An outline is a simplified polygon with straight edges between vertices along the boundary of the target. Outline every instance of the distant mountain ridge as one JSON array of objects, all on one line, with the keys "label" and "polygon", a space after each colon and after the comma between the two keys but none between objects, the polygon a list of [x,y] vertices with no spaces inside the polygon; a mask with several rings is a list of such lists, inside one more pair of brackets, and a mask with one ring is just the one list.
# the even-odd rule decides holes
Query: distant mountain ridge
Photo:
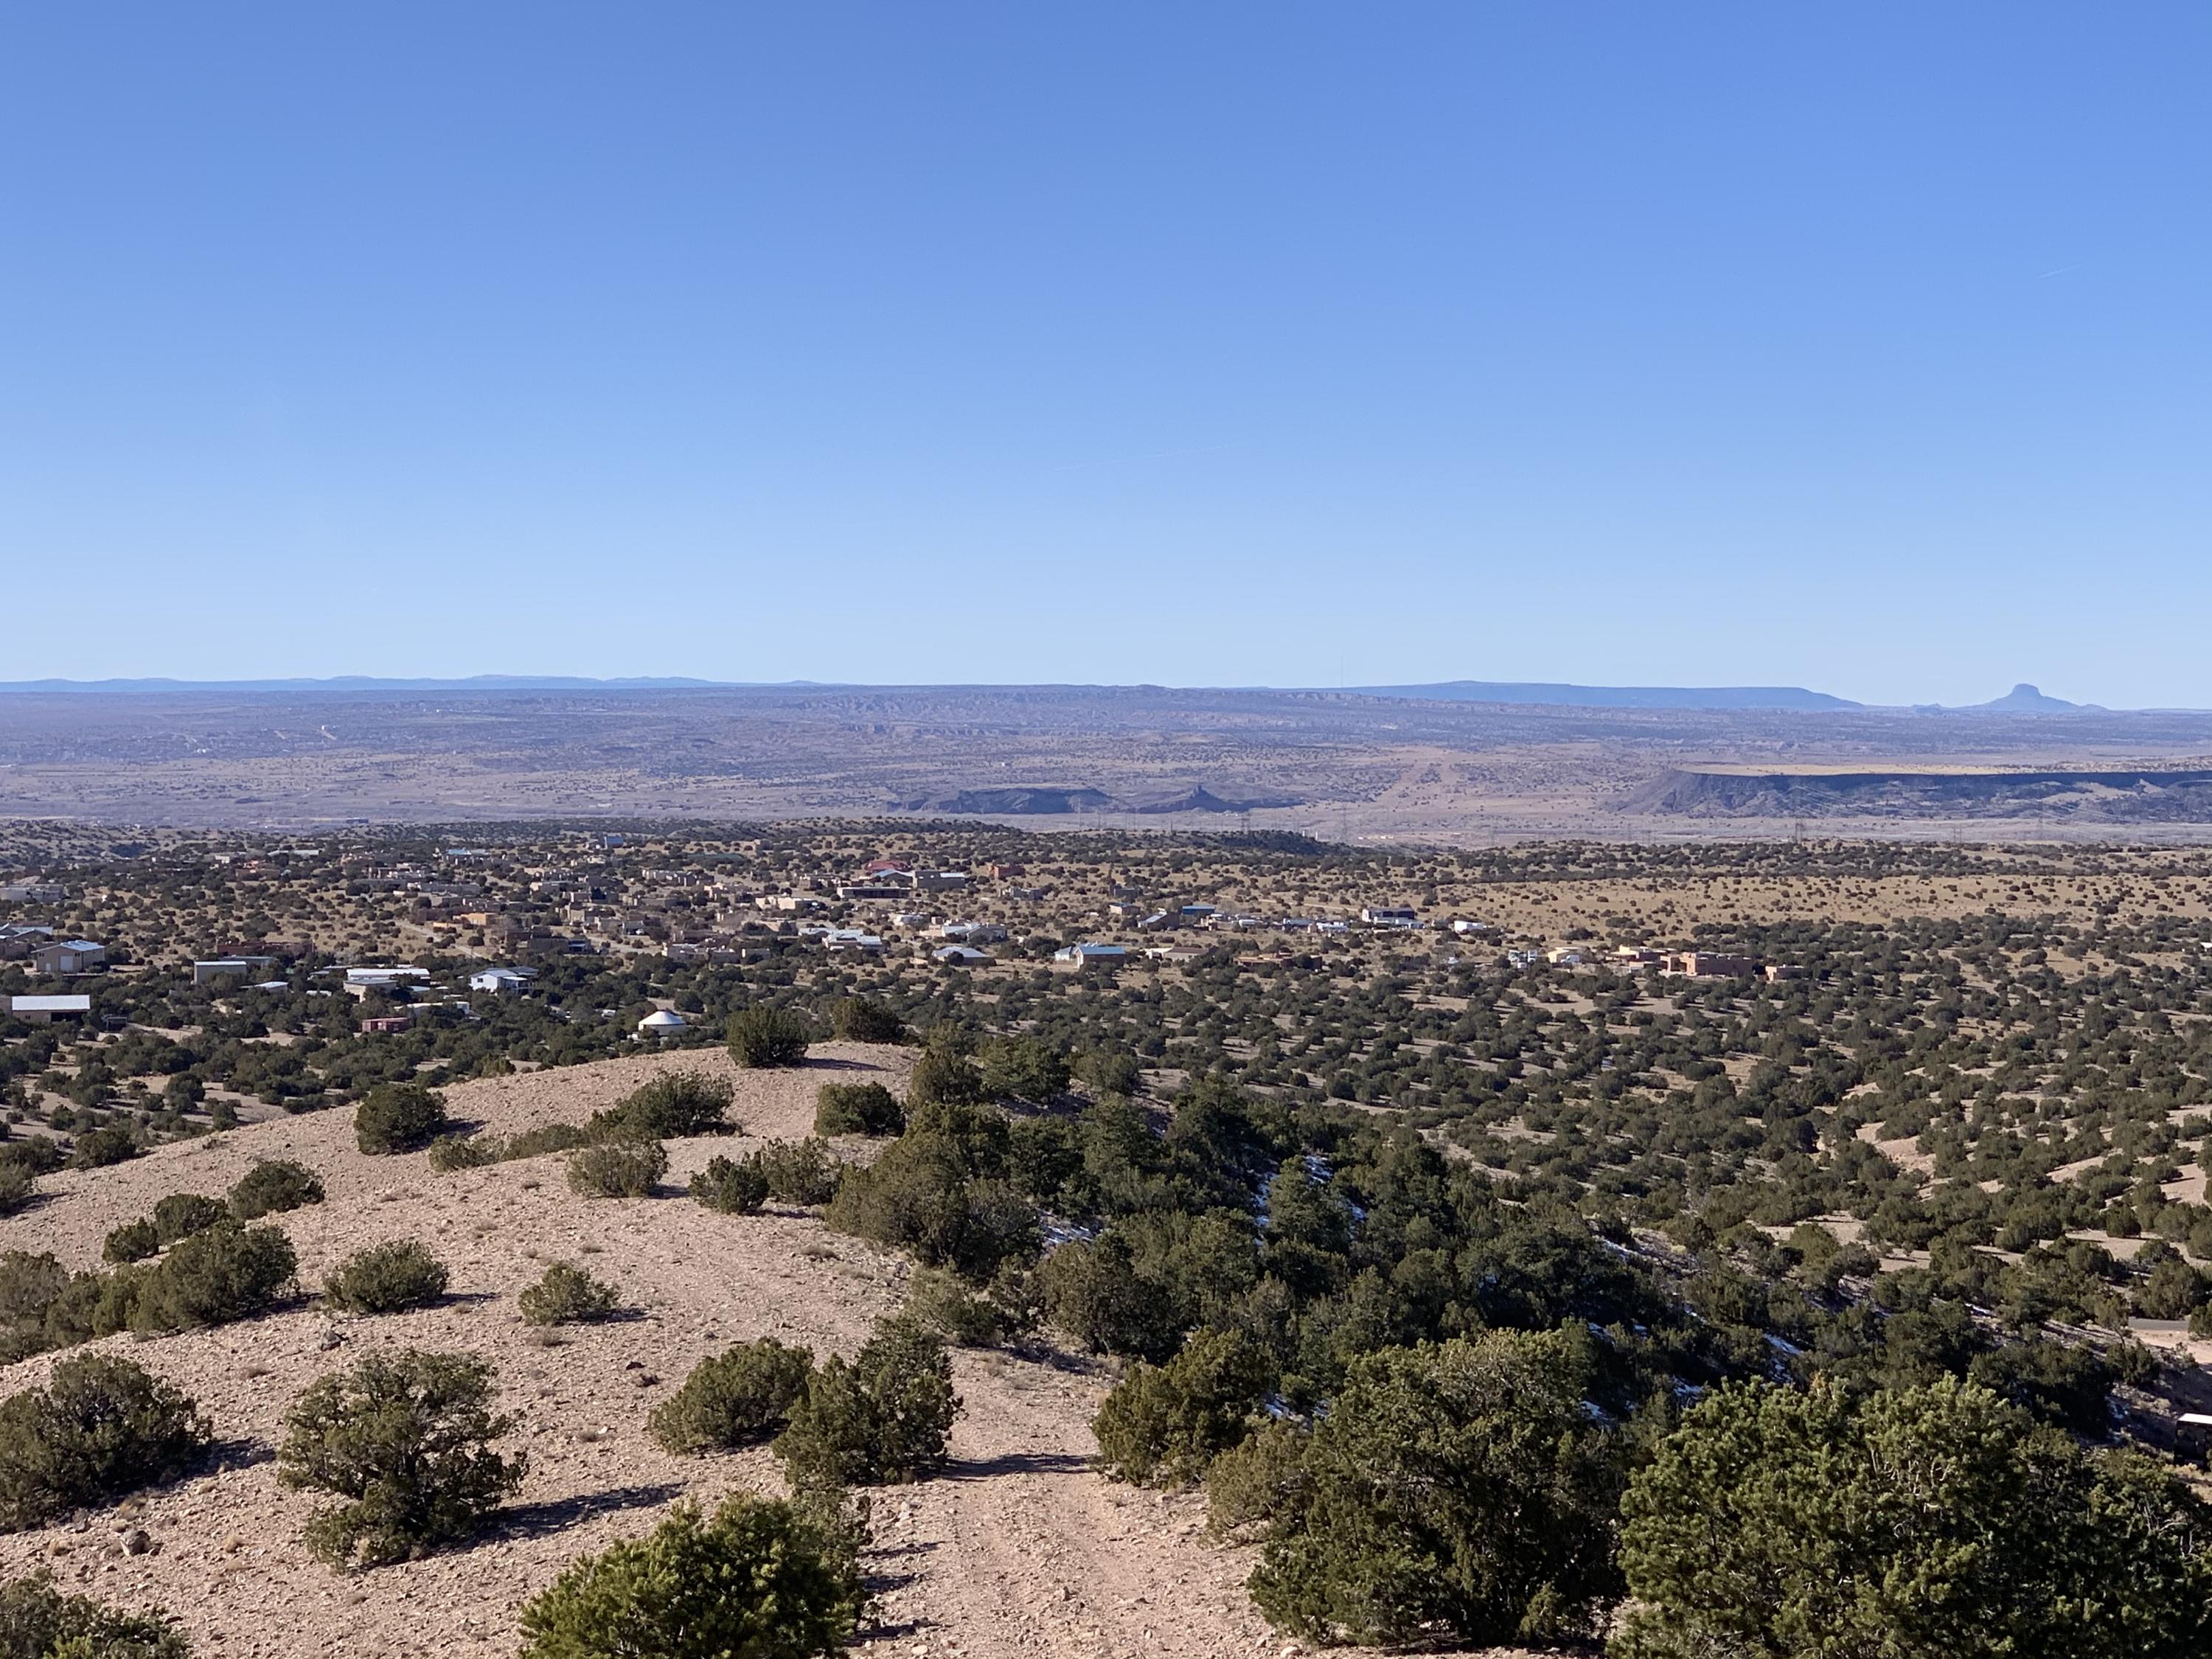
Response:
[{"label": "distant mountain ridge", "polygon": [[[458,678],[348,676],[204,681],[159,678],[0,681],[0,693],[161,695],[194,693],[489,693],[751,690],[796,692],[1025,689],[998,686],[894,687],[837,681],[732,682],[681,676],[606,678],[485,674]],[[1456,680],[1439,683],[1350,687],[1334,694],[1366,697],[1576,708],[1832,713],[1900,713],[1897,707],[1861,702],[1799,686],[1664,687]],[[2104,707],[2051,697],[2024,682],[2002,696],[1974,705],[1912,704],[1911,713],[2057,715],[2110,713]],[[1040,685],[1030,690],[1115,690],[1132,688]],[[1309,695],[1331,688],[1289,688]]]},{"label": "distant mountain ridge", "polygon": [[1621,708],[1850,711],[1867,706],[1852,701],[1799,687],[1724,687],[1695,688],[1587,686],[1551,683],[1497,683],[1464,680],[1414,685],[1348,687],[1354,695],[1508,704]]},{"label": "distant mountain ridge", "polygon": [[822,683],[801,680],[775,683],[735,683],[683,677],[595,678],[484,674],[461,678],[386,678],[367,676],[202,681],[161,678],[77,680],[58,678],[0,682],[0,692],[149,693],[209,691],[489,691],[807,688]]}]

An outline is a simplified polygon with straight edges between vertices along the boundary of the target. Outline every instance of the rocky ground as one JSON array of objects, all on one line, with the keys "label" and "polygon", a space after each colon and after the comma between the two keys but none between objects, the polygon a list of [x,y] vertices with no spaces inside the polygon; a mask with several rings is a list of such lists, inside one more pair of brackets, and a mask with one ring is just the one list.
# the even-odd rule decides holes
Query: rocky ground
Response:
[{"label": "rocky ground", "polygon": [[[271,1317],[143,1343],[109,1340],[198,1401],[223,1444],[207,1471],[110,1511],[0,1540],[0,1573],[49,1566],[60,1584],[128,1606],[156,1601],[177,1614],[204,1656],[504,1656],[516,1650],[516,1610],[573,1557],[648,1528],[671,1502],[780,1486],[767,1451],[689,1460],[664,1454],[647,1436],[647,1415],[703,1356],[763,1334],[850,1355],[901,1296],[903,1265],[796,1212],[720,1217],[680,1195],[683,1182],[712,1156],[807,1133],[822,1080],[875,1077],[899,1088],[908,1058],[899,1050],[829,1044],[799,1073],[735,1073],[742,1137],[670,1143],[675,1162],[659,1197],[589,1201],[568,1191],[557,1156],[439,1175],[418,1154],[372,1158],[355,1149],[349,1111],[262,1122],[106,1170],[48,1176],[49,1199],[0,1224],[0,1247],[54,1251],[70,1267],[96,1266],[105,1233],[173,1191],[220,1194],[258,1158],[295,1158],[321,1173],[329,1200],[283,1218],[310,1288],[345,1254],[386,1239],[423,1239],[453,1271],[444,1305],[399,1316],[335,1319],[308,1298]],[[1216,1656],[1285,1652],[1243,1595],[1249,1556],[1203,1541],[1201,1500],[1115,1487],[1090,1471],[1090,1419],[1109,1379],[1085,1358],[958,1351],[954,1368],[964,1403],[946,1477],[877,1495],[880,1623],[861,1639],[862,1652],[1012,1659],[1012,1656]],[[342,1577],[309,1558],[298,1534],[319,1499],[279,1487],[272,1453],[287,1407],[316,1377],[369,1352],[414,1346],[475,1352],[492,1358],[531,1466],[526,1484],[498,1525],[475,1546],[412,1564]],[[580,1121],[658,1070],[680,1064],[728,1068],[720,1055],[635,1058],[461,1085],[447,1092],[453,1114],[501,1134],[553,1121]],[[554,1346],[517,1317],[514,1297],[555,1259],[569,1260],[622,1289],[630,1317],[561,1332]],[[42,1382],[48,1356],[0,1371],[0,1394]]]}]

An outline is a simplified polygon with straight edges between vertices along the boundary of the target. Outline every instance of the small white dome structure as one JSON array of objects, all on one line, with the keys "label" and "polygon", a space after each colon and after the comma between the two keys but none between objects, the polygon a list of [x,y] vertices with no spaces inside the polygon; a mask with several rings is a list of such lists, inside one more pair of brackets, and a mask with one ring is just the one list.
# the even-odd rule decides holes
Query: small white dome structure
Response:
[{"label": "small white dome structure", "polygon": [[671,1010],[657,1010],[639,1021],[638,1030],[641,1036],[659,1036],[670,1035],[686,1029],[688,1023],[682,1015]]}]

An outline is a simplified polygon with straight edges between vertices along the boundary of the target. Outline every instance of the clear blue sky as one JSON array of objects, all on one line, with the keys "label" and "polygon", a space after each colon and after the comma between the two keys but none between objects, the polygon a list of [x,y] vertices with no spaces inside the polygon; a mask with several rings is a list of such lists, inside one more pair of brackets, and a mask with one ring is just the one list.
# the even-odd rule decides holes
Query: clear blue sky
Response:
[{"label": "clear blue sky", "polygon": [[545,672],[815,679],[1332,684],[1459,678],[1807,684],[1865,699],[1972,701],[2021,679],[2114,706],[2212,702],[2212,8],[2185,3],[1293,4],[12,4],[0,40],[0,677]]}]

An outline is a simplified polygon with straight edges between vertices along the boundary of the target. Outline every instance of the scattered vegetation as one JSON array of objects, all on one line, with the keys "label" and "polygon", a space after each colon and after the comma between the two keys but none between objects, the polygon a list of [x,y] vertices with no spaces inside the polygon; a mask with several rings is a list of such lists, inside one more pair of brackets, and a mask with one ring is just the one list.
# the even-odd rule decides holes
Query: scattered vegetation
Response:
[{"label": "scattered vegetation", "polygon": [[825,1084],[819,1089],[814,1129],[817,1136],[846,1134],[884,1135],[898,1133],[904,1127],[904,1112],[897,1098],[879,1082],[854,1084]]},{"label": "scattered vegetation", "polygon": [[842,1179],[851,1167],[836,1160],[825,1143],[816,1137],[795,1141],[770,1141],[749,1158],[766,1182],[768,1196],[781,1203],[811,1206],[828,1203],[836,1196]]},{"label": "scattered vegetation", "polygon": [[697,1364],[678,1390],[652,1413],[650,1428],[655,1440],[668,1450],[686,1455],[732,1449],[769,1441],[782,1431],[813,1375],[812,1355],[806,1348],[786,1346],[771,1337],[736,1346]]},{"label": "scattered vegetation", "polygon": [[1273,1368],[1263,1351],[1242,1332],[1202,1332],[1191,1338],[1176,1356],[1159,1367],[1139,1361],[1109,1393],[1093,1424],[1103,1467],[1112,1477],[1138,1484],[1169,1486],[1188,1485],[1202,1479],[1214,1458],[1244,1440],[1272,1379]]},{"label": "scattered vegetation", "polygon": [[0,1659],[190,1659],[191,1644],[164,1612],[127,1612],[88,1596],[68,1595],[54,1588],[48,1575],[42,1573],[0,1583]]},{"label": "scattered vegetation", "polygon": [[422,1242],[404,1239],[367,1247],[349,1255],[326,1279],[324,1293],[327,1303],[338,1311],[362,1315],[390,1314],[430,1305],[443,1297],[449,1283],[449,1273]]},{"label": "scattered vegetation", "polygon": [[169,1480],[198,1459],[211,1443],[209,1427],[191,1399],[129,1360],[105,1354],[65,1358],[56,1364],[47,1385],[0,1400],[0,1529],[22,1531],[76,1510],[101,1507],[131,1492]]},{"label": "scattered vegetation", "polygon": [[756,1004],[739,1010],[730,1018],[727,1029],[728,1047],[732,1058],[739,1066],[750,1069],[795,1067],[804,1063],[809,1044],[807,1024],[798,1013],[773,1005]]},{"label": "scattered vegetation", "polygon": [[791,1408],[788,1425],[773,1443],[795,1487],[837,1487],[917,1481],[939,1472],[945,1462],[947,1437],[962,1403],[953,1390],[949,1358],[941,1340],[911,1320],[895,1318],[881,1322],[853,1363],[834,1356],[807,1379],[805,1393]]},{"label": "scattered vegetation", "polygon": [[728,1116],[735,1090],[729,1081],[698,1070],[663,1073],[637,1089],[614,1107],[594,1115],[586,1132],[595,1139],[665,1139],[742,1133]]},{"label": "scattered vegetation", "polygon": [[895,1011],[880,1000],[873,998],[854,996],[837,999],[830,1006],[831,1034],[840,1040],[885,1044],[900,1042],[904,1035],[904,1024]]},{"label": "scattered vegetation", "polygon": [[2088,1452],[1987,1390],[1947,1377],[1927,1385],[1859,1396],[1829,1384],[1796,1390],[1757,1382],[1725,1387],[1692,1410],[1630,1482],[1621,1553],[1632,1604],[1613,1650],[1625,1659],[1668,1659],[1693,1652],[1877,1652],[1918,1655],[2063,1654],[2091,1659],[2178,1659],[2203,1653],[2212,1628],[2212,1510],[2165,1471],[2135,1454]]},{"label": "scattered vegetation", "polygon": [[234,1218],[244,1223],[324,1201],[325,1190],[319,1176],[304,1165],[288,1160],[258,1161],[230,1190],[229,1205]]},{"label": "scattered vegetation", "polygon": [[[1327,1414],[1306,1433],[1276,1432],[1252,1451],[1229,1451],[1220,1484],[1231,1499],[1218,1524],[1256,1530],[1266,1546],[1249,1585],[1255,1602],[1278,1624],[1318,1638],[1397,1642],[1439,1628],[1477,1645],[1585,1638],[1601,1632],[1619,1587],[1613,1542],[1621,1471],[1618,1443],[1583,1408],[1588,1361],[1571,1334],[1499,1332],[1411,1349],[1385,1349],[1358,1358]],[[1208,1428],[1184,1409],[1180,1463],[1187,1472]],[[1233,1364],[1195,1370],[1200,1385],[1231,1389],[1243,1383]]]},{"label": "scattered vegetation", "polygon": [[598,1143],[577,1149],[569,1155],[567,1170],[570,1188],[588,1198],[641,1198],[649,1196],[669,1167],[669,1155],[659,1140],[624,1141]]},{"label": "scattered vegetation", "polygon": [[617,1652],[673,1659],[810,1659],[843,1653],[868,1601],[852,1548],[837,1530],[811,1517],[803,1505],[741,1494],[726,1499],[708,1520],[690,1504],[679,1505],[644,1539],[620,1540],[604,1552],[576,1561],[522,1611],[523,1659],[604,1659]]},{"label": "scattered vegetation", "polygon": [[769,1182],[757,1154],[738,1162],[719,1154],[691,1178],[688,1187],[691,1196],[708,1209],[724,1213],[747,1214],[757,1212],[769,1196]]},{"label": "scattered vegetation", "polygon": [[356,1109],[355,1122],[357,1144],[363,1153],[393,1154],[418,1151],[447,1131],[449,1121],[442,1096],[428,1087],[416,1084],[386,1084],[373,1089]]},{"label": "scattered vegetation", "polygon": [[541,1326],[591,1322],[609,1318],[620,1305],[617,1290],[564,1261],[550,1265],[538,1280],[523,1291],[518,1299],[519,1312],[526,1323]]},{"label": "scattered vegetation", "polygon": [[506,1457],[490,1449],[519,1419],[490,1410],[494,1368],[474,1356],[411,1351],[394,1356],[370,1355],[349,1371],[325,1376],[308,1389],[289,1411],[279,1456],[279,1479],[287,1486],[334,1494],[348,1501],[316,1514],[303,1534],[310,1552],[332,1565],[370,1567],[422,1557],[437,1547],[467,1539],[520,1483],[526,1466],[521,1453]]}]

